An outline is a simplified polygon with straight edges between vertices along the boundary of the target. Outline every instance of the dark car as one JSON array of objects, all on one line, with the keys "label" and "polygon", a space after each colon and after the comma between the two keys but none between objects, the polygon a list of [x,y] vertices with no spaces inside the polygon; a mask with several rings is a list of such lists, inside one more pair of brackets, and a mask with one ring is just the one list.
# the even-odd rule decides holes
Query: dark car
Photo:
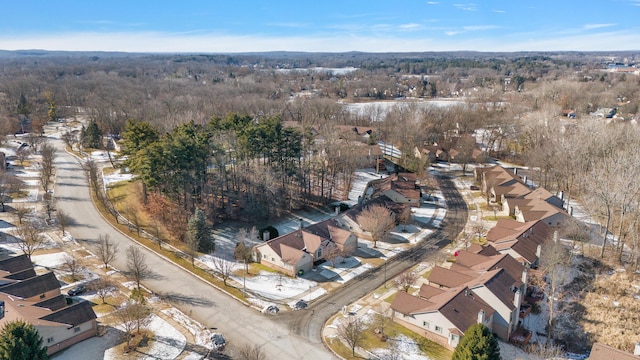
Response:
[{"label": "dark car", "polygon": [[77,286],[72,288],[68,291],[68,295],[71,296],[76,296],[81,294],[85,292],[86,290],[86,286],[83,284]]},{"label": "dark car", "polygon": [[477,186],[473,185],[472,185],[470,186],[470,190],[472,190],[477,191],[481,189]]},{"label": "dark car", "polygon": [[224,350],[226,343],[226,342],[222,334],[218,333],[214,333],[211,338],[212,344],[215,350],[219,351],[220,352]]},{"label": "dark car", "polygon": [[305,301],[301,299],[302,300],[297,301],[294,305],[294,310],[299,310],[306,309],[308,305]]}]

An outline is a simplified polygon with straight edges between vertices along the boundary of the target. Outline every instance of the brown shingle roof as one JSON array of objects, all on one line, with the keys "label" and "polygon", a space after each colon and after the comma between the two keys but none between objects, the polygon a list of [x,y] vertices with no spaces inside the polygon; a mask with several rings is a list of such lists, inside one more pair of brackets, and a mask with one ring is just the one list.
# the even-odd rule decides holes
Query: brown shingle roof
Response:
[{"label": "brown shingle roof", "polygon": [[466,283],[473,280],[473,277],[459,272],[444,268],[440,266],[436,266],[429,275],[428,279],[431,284],[436,284],[445,287],[449,288],[453,288]]},{"label": "brown shingle roof", "polygon": [[62,294],[59,295],[51,298],[41,302],[35,303],[34,306],[36,306],[48,309],[54,311],[58,310],[67,306],[66,297]]},{"label": "brown shingle roof", "polygon": [[32,263],[26,255],[22,253],[22,255],[11,257],[0,261],[0,270],[2,270],[11,273],[19,272],[33,267]]},{"label": "brown shingle roof", "polygon": [[391,305],[391,308],[395,311],[399,312],[406,315],[410,315],[419,312],[426,312],[435,305],[432,302],[415,296],[413,296],[401,291],[399,291],[396,296]]},{"label": "brown shingle roof", "polygon": [[26,299],[55,289],[59,289],[60,283],[52,272],[49,272],[44,274],[22,281],[0,287],[0,292]]},{"label": "brown shingle roof", "polygon": [[41,318],[43,320],[59,323],[66,324],[72,327],[76,326],[97,318],[95,313],[92,308],[90,302],[86,301],[82,301],[80,302],[54,312]]}]

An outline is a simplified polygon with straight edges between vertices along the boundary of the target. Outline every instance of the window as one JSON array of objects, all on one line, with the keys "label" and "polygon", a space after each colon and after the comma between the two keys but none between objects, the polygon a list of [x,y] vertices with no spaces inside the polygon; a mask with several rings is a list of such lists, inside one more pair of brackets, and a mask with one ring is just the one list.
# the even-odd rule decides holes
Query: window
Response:
[{"label": "window", "polygon": [[318,248],[317,253],[317,258],[321,258],[322,256],[322,248]]},{"label": "window", "polygon": [[457,342],[459,338],[457,335],[452,334],[452,340],[453,342]]},{"label": "window", "polygon": [[54,337],[51,337],[47,338],[47,343],[52,343],[54,341]]},{"label": "window", "polygon": [[438,326],[435,326],[435,331],[439,333],[442,333],[442,327]]},{"label": "window", "polygon": [[429,327],[429,322],[425,321],[423,321],[423,328],[424,326],[427,330]]},{"label": "window", "polygon": [[76,333],[80,332],[81,328],[80,330],[80,327],[75,327],[74,329],[74,333]]}]

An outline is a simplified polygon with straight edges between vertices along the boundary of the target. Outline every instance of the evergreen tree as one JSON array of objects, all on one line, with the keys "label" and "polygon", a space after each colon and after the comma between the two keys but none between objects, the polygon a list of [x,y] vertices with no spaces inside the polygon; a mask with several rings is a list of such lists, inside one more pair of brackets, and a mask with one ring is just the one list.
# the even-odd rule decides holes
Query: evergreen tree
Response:
[{"label": "evergreen tree", "polygon": [[189,221],[188,226],[189,234],[193,240],[198,246],[198,251],[203,253],[207,253],[212,251],[216,248],[211,234],[211,228],[207,222],[204,211],[200,209],[196,209],[194,214]]},{"label": "evergreen tree", "polygon": [[45,360],[49,358],[47,354],[47,348],[42,345],[42,338],[34,326],[21,320],[6,323],[0,334],[0,360]]},{"label": "evergreen tree", "polygon": [[452,360],[501,360],[499,349],[498,341],[491,332],[489,328],[482,324],[474,324],[468,328],[460,342],[453,353]]},{"label": "evergreen tree", "polygon": [[82,145],[87,148],[93,148],[98,149],[102,147],[102,134],[100,129],[98,125],[95,120],[91,120],[86,128],[83,127],[81,133]]}]

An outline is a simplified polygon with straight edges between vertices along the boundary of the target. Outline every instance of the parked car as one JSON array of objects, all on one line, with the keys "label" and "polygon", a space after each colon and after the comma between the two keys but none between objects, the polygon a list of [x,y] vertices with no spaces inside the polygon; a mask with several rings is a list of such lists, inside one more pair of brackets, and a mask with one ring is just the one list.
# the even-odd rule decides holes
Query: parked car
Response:
[{"label": "parked car", "polygon": [[305,301],[301,299],[302,300],[297,301],[294,305],[293,309],[296,310],[306,309],[308,305]]},{"label": "parked car", "polygon": [[214,333],[211,338],[212,344],[214,349],[220,352],[224,350],[226,343],[226,342],[222,334],[218,333]]},{"label": "parked car", "polygon": [[473,185],[472,185],[470,186],[470,190],[473,190],[476,191],[481,189],[477,186]]},{"label": "parked car", "polygon": [[69,290],[68,291],[68,295],[71,296],[76,296],[81,294],[85,292],[86,291],[86,287],[84,284],[80,284],[80,285],[74,287]]},{"label": "parked car", "polygon": [[262,313],[267,314],[277,315],[279,311],[279,310],[278,306],[277,306],[273,304],[265,306],[262,310]]}]

